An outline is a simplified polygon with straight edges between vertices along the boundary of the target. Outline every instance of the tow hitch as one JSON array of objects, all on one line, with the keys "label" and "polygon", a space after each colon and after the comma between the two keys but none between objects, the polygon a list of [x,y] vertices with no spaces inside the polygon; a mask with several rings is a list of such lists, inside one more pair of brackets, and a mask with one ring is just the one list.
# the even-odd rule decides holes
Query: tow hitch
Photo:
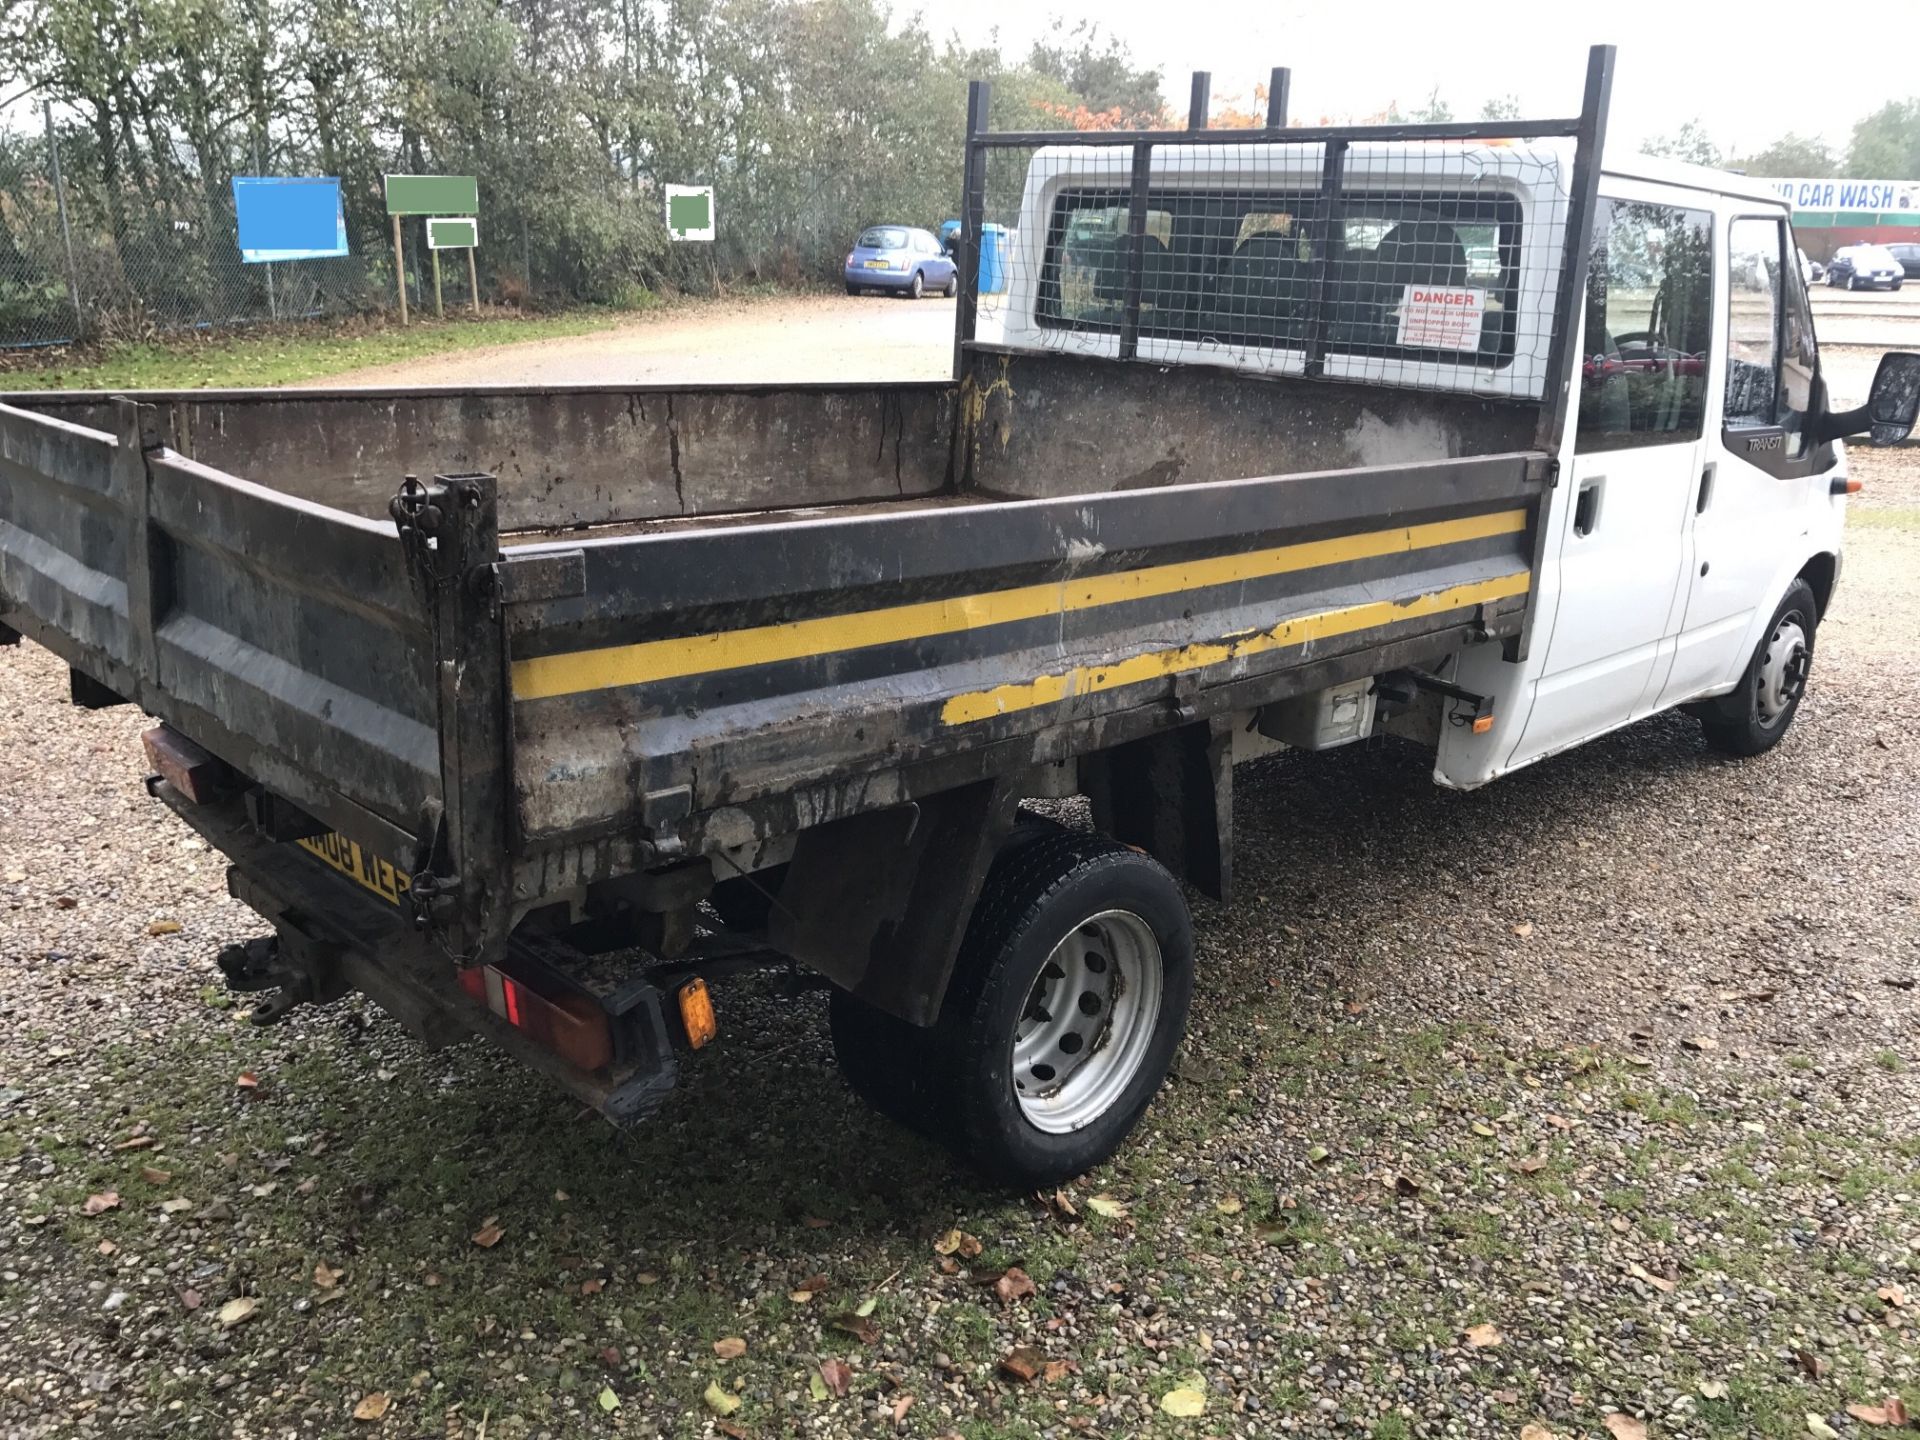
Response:
[{"label": "tow hitch", "polygon": [[322,984],[331,967],[314,965],[317,957],[309,957],[307,963],[295,963],[283,956],[280,937],[276,934],[225,946],[217,953],[217,963],[230,990],[238,993],[275,992],[255,1004],[249,1013],[249,1022],[262,1027],[278,1023],[300,1004],[335,998],[346,992],[344,984],[323,997]]}]

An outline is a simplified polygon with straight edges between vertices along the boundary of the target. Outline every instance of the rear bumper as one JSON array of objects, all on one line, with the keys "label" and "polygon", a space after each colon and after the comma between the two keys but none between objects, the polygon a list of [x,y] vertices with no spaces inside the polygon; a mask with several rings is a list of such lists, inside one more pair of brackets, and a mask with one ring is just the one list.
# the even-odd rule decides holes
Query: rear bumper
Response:
[{"label": "rear bumper", "polygon": [[844,271],[845,283],[866,288],[903,290],[909,288],[915,271],[885,271],[869,270],[859,267],[845,267]]},{"label": "rear bumper", "polygon": [[[616,1122],[632,1123],[650,1114],[673,1088],[678,1070],[657,991],[639,981],[629,982],[608,1004],[623,1037],[612,1062],[593,1071],[572,1064],[475,999],[460,983],[461,972],[427,933],[414,928],[410,914],[326,865],[295,844],[270,842],[251,825],[238,798],[197,806],[164,782],[156,782],[152,791],[229,860],[228,890],[275,928],[283,960],[312,999],[324,1001],[359,989],[433,1049],[474,1034],[486,1038]],[[522,958],[539,964],[536,952]]]}]

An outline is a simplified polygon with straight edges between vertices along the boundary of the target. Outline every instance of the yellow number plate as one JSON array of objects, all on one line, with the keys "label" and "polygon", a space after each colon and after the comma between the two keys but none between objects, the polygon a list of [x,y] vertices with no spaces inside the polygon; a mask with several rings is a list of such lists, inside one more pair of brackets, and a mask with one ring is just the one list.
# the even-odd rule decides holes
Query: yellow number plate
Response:
[{"label": "yellow number plate", "polygon": [[323,835],[299,839],[295,843],[325,863],[396,906],[410,887],[409,878],[390,863],[336,832],[330,832]]},{"label": "yellow number plate", "polygon": [[892,268],[892,263],[885,260],[871,259],[863,263],[865,268],[885,270]]}]

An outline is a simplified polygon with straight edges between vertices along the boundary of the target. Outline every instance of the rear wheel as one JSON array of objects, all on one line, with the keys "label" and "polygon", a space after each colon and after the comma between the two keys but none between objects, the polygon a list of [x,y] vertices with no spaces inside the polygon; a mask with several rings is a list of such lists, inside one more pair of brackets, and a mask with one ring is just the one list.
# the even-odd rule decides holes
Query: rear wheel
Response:
[{"label": "rear wheel", "polygon": [[1695,707],[1710,747],[1731,755],[1754,756],[1769,750],[1783,738],[1797,712],[1810,674],[1818,612],[1814,593],[1804,580],[1796,579],[1780,602],[1738,687],[1727,695]]},{"label": "rear wheel", "polygon": [[907,297],[913,300],[918,300],[922,298],[925,290],[923,273],[915,270],[907,291]]},{"label": "rear wheel", "polygon": [[1191,921],[1178,885],[1159,863],[1105,836],[1067,832],[1034,840],[997,858],[969,924],[931,1049],[934,1136],[995,1178],[1026,1188],[1060,1183],[1108,1159],[1129,1135],[1164,1080],[1185,1027],[1194,974]]},{"label": "rear wheel", "polygon": [[847,282],[846,289],[848,296],[858,296],[863,293],[861,287]]},{"label": "rear wheel", "polygon": [[957,295],[958,287],[957,272],[949,275],[941,293],[946,298],[952,298]]}]

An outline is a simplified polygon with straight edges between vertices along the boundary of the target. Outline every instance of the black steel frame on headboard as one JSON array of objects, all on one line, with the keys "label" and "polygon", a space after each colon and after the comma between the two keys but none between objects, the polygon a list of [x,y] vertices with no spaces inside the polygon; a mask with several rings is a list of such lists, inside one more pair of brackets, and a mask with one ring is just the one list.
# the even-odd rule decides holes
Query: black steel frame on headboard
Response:
[{"label": "black steel frame on headboard", "polygon": [[964,351],[975,339],[978,311],[979,249],[985,214],[987,153],[993,149],[1017,149],[1063,144],[1132,149],[1126,284],[1118,350],[1121,361],[1137,358],[1152,152],[1157,145],[1323,144],[1325,149],[1319,243],[1315,246],[1306,359],[1308,375],[1320,374],[1326,354],[1331,237],[1339,221],[1347,150],[1353,142],[1499,140],[1569,138],[1576,142],[1570,182],[1565,245],[1537,426],[1537,448],[1556,454],[1572,397],[1573,346],[1586,285],[1615,57],[1614,46],[1601,45],[1590,48],[1581,111],[1573,118],[1303,127],[1287,127],[1285,120],[1291,76],[1284,66],[1272,69],[1265,128],[1207,129],[1210,75],[1195,71],[1186,130],[993,132],[989,128],[990,84],[970,82],[958,257],[961,268],[954,352],[954,378],[963,376]]}]

